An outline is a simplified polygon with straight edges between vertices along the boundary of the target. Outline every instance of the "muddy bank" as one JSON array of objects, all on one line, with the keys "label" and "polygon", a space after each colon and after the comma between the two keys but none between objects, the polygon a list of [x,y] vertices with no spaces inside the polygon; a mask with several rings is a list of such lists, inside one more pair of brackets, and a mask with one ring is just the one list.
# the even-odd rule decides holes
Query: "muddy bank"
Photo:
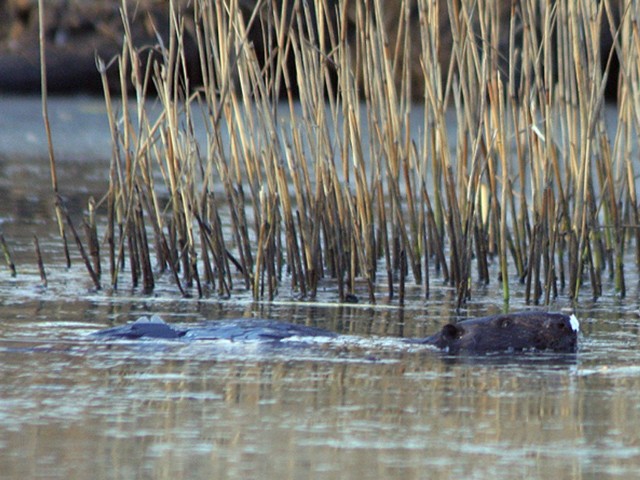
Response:
[{"label": "muddy bank", "polygon": [[[47,47],[48,90],[59,93],[100,92],[102,87],[95,60],[97,55],[107,62],[121,53],[124,33],[119,1],[71,0],[46,1],[45,32]],[[0,0],[0,17],[7,20],[0,23],[0,92],[23,93],[40,91],[37,0]],[[423,96],[423,67],[421,63],[420,12],[417,0],[408,1],[405,11],[401,0],[382,0],[382,27],[388,35],[390,45],[404,45],[411,51],[398,53],[395,64],[398,75],[403,71],[405,58],[411,62],[407,67],[414,97]],[[170,21],[168,1],[142,0],[130,6],[131,30],[134,45],[156,56],[158,39],[168,42]],[[445,73],[454,49],[450,18],[446,0],[439,0],[437,59]],[[505,72],[509,71],[508,54],[512,7],[511,2],[498,2],[495,14],[499,19],[498,39],[490,48],[497,48],[501,70]],[[185,25],[185,51],[192,84],[197,84],[199,76],[199,62],[193,25]],[[265,62],[274,47],[265,41],[268,37],[261,27],[266,22],[255,22],[249,32],[249,39],[254,45],[259,58]],[[351,42],[355,42],[360,33],[356,25],[360,3],[348,2],[344,16],[346,37]],[[603,67],[613,44],[610,25],[604,17],[601,28],[601,51]],[[516,44],[521,43],[524,28],[520,20],[521,1],[514,4]],[[248,20],[257,1],[253,0],[239,0],[240,13]],[[608,91],[610,97],[615,93],[617,70],[614,63],[609,78]],[[116,66],[112,65],[109,71],[110,84],[116,85],[119,81]],[[261,13],[263,20],[273,14],[268,11],[270,2],[264,2]],[[328,11],[334,11],[341,0],[327,0]],[[405,14],[409,17],[408,29],[398,29]],[[184,1],[183,6],[191,19],[191,3]],[[613,6],[613,18],[619,18],[619,7]],[[334,14],[328,14],[330,21],[336,21]],[[313,23],[316,19],[313,13],[309,17]],[[477,21],[473,28],[479,32]]]},{"label": "muddy bank", "polygon": [[[122,51],[124,33],[119,1],[74,0],[70,1],[55,0],[45,2],[45,30],[48,83],[49,91],[58,93],[99,92],[101,88],[101,79],[96,66],[96,56],[108,63]],[[0,0],[0,17],[9,21],[0,22],[0,92],[30,93],[40,91],[40,68],[37,0]],[[169,29],[169,3],[163,1],[141,0],[130,10],[133,43],[140,48],[149,46],[149,54],[153,54],[152,46],[157,44],[158,38],[168,39]],[[110,83],[115,84],[119,81],[116,68],[113,64],[108,70]],[[190,45],[190,51],[194,51],[194,47]]]}]

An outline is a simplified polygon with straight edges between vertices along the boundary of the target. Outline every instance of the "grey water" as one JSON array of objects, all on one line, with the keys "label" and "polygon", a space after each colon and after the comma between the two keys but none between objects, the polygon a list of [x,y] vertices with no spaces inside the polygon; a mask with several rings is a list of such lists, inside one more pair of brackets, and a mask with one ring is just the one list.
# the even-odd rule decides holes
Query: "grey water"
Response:
[{"label": "grey water", "polygon": [[[155,293],[148,295],[129,289],[95,291],[74,248],[72,268],[65,267],[53,213],[48,159],[38,97],[0,97],[0,230],[10,246],[18,272],[15,278],[0,261],[0,479],[145,478],[295,479],[464,478],[636,478],[640,473],[640,313],[638,309],[638,275],[634,268],[627,269],[628,296],[621,300],[611,292],[593,303],[585,294],[575,311],[581,321],[581,347],[577,355],[529,355],[450,358],[429,348],[407,348],[397,338],[427,335],[451,319],[499,312],[503,306],[497,282],[474,288],[474,297],[463,312],[453,312],[452,291],[434,276],[428,300],[420,287],[409,287],[405,306],[382,299],[375,305],[338,303],[335,287],[328,281],[314,301],[300,301],[283,291],[275,302],[254,302],[249,293],[237,291],[232,298],[182,299],[169,278],[160,277]],[[226,318],[272,318],[321,327],[345,334],[341,342],[299,349],[266,349],[257,344],[100,341],[91,332],[153,313],[170,322],[193,322]],[[61,192],[79,213],[91,195],[98,200],[105,191],[111,148],[105,110],[100,98],[66,97],[49,102]],[[33,235],[39,236],[49,284],[43,287],[33,253]],[[513,284],[512,310],[526,309],[520,286]],[[570,303],[562,297],[551,308],[569,311]]]}]

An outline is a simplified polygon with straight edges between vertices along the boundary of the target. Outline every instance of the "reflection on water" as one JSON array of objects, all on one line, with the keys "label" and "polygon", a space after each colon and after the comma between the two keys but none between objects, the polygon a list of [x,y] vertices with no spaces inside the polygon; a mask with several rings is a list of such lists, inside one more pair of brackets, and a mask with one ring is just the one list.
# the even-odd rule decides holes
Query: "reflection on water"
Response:
[{"label": "reflection on water", "polygon": [[[15,155],[5,123],[0,130],[0,230],[12,243],[19,274],[12,279],[4,265],[0,266],[0,475],[1,479],[45,478],[278,478],[369,479],[392,478],[634,478],[640,468],[640,366],[637,291],[623,300],[605,296],[596,303],[582,302],[577,313],[582,322],[581,348],[577,355],[499,356],[454,359],[427,348],[408,349],[395,339],[402,336],[424,336],[459,314],[451,310],[450,291],[432,282],[432,295],[426,302],[419,287],[407,288],[407,305],[335,305],[336,293],[330,284],[321,290],[317,304],[287,302],[260,304],[241,294],[230,300],[184,300],[176,297],[169,279],[160,279],[155,293],[147,297],[123,288],[119,293],[94,292],[80,261],[68,271],[61,267],[59,245],[51,216],[48,164],[34,126],[18,114],[17,135],[34,148],[28,161]],[[173,322],[239,317],[267,317],[320,326],[356,337],[312,348],[268,350],[256,345],[165,342],[104,342],[91,337],[89,332],[154,312]],[[77,113],[85,127],[79,142],[90,154],[91,161],[63,149],[60,178],[83,188],[64,188],[72,206],[83,207],[88,196],[104,192],[100,148],[109,142],[91,130],[93,111],[100,111],[91,100],[74,99],[59,106],[65,123]],[[50,287],[41,288],[30,241],[35,233],[41,238]],[[462,316],[497,312],[501,304],[490,295],[478,295]],[[33,105],[24,99],[10,107],[23,113]],[[515,297],[512,308],[525,308]],[[33,108],[38,119],[39,100]]]},{"label": "reflection on water", "polygon": [[[88,334],[105,325],[112,307],[96,302],[78,307],[67,305],[49,315],[39,309],[32,319],[24,315],[31,307],[18,304],[5,306],[0,324],[0,388],[0,470],[5,478],[368,478],[581,478],[629,476],[640,466],[640,446],[637,439],[640,378],[637,332],[593,328],[578,355],[508,356],[452,359],[430,349],[402,349],[394,337],[369,337],[313,349],[262,349],[255,345],[222,346],[210,343],[99,341]],[[377,324],[375,311],[363,309],[350,312],[350,325]],[[206,314],[207,306],[192,311],[196,317]],[[583,314],[586,323],[606,322]],[[326,307],[325,318],[337,313]],[[167,320],[180,321],[180,314]],[[57,304],[51,300],[45,310]]]}]

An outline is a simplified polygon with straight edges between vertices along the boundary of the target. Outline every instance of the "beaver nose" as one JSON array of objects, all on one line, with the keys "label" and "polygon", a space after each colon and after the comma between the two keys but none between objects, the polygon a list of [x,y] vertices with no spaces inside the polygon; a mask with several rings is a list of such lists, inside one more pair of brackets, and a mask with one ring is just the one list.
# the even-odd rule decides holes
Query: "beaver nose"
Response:
[{"label": "beaver nose", "polygon": [[576,332],[576,333],[579,332],[579,322],[575,314],[572,314],[569,320],[572,330]]}]

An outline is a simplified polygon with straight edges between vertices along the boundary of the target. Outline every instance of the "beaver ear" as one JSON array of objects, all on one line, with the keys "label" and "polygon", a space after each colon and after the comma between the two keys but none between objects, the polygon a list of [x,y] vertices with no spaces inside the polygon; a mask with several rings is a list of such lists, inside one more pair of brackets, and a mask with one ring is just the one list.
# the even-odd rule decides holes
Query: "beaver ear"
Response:
[{"label": "beaver ear", "polygon": [[442,329],[442,335],[445,339],[449,340],[453,340],[461,337],[464,333],[464,328],[453,324],[446,324]]}]

